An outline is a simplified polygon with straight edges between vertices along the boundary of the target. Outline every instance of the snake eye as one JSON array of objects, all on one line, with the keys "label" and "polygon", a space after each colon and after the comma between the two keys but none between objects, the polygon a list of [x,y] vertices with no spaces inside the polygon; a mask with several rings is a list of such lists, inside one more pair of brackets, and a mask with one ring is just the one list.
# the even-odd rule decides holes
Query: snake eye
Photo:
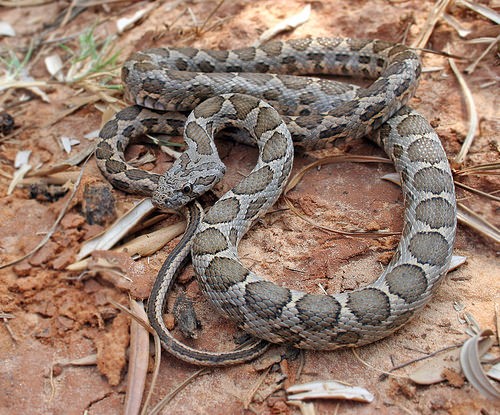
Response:
[{"label": "snake eye", "polygon": [[183,194],[187,194],[186,195],[191,193],[192,191],[192,186],[189,184],[187,184],[183,186],[182,190]]}]

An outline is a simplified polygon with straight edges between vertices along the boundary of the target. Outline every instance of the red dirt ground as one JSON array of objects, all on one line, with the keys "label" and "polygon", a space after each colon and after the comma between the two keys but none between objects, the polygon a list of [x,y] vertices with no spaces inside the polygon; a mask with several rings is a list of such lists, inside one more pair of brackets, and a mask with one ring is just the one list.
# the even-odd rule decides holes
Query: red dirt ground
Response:
[{"label": "red dirt ground", "polygon": [[[0,323],[0,414],[120,414],[127,380],[126,371],[129,320],[110,301],[128,304],[128,289],[116,287],[99,273],[81,274],[67,271],[82,243],[105,227],[87,224],[82,212],[83,190],[79,191],[55,233],[41,250],[21,263],[0,271],[0,312],[14,316]],[[275,384],[286,376],[285,385],[331,379],[365,387],[376,396],[372,404],[326,401],[315,402],[316,414],[400,414],[404,413],[495,414],[495,405],[480,395],[469,383],[452,380],[429,386],[417,386],[407,378],[415,365],[394,372],[398,377],[382,377],[381,372],[423,355],[465,341],[467,325],[461,320],[465,312],[472,314],[482,328],[495,329],[495,306],[499,300],[497,245],[464,226],[459,226],[455,252],[468,258],[466,264],[446,277],[435,297],[414,320],[389,338],[357,350],[365,365],[349,350],[304,353],[300,378],[294,378],[302,360],[277,347],[253,363],[211,371],[193,381],[170,402],[163,414],[296,414],[300,410],[287,404],[283,388]],[[355,288],[374,279],[393,251],[398,238],[348,238],[318,230],[284,209],[282,200],[274,211],[263,218],[249,233],[239,250],[247,265],[282,285],[318,293],[318,282],[330,292]],[[0,218],[0,264],[13,260],[35,247],[52,225],[68,197],[52,202],[31,198],[27,187],[18,186],[11,195],[5,195],[14,171],[13,162],[18,150],[32,150],[30,164],[44,168],[68,158],[57,142],[64,134],[81,140],[79,147],[91,145],[83,136],[101,126],[101,112],[90,104],[52,124],[47,123],[65,111],[76,90],[56,83],[45,89],[51,103],[35,99],[8,109],[23,130],[10,139],[0,139]],[[219,2],[215,1],[162,2],[140,23],[117,38],[121,61],[134,51],[160,45],[189,46],[211,48],[236,48],[253,44],[263,31],[303,9],[306,1],[237,1],[222,3],[202,32],[195,37],[190,11],[202,25]],[[310,172],[289,195],[292,201],[319,224],[331,227],[400,230],[402,225],[402,199],[399,189],[380,178],[393,170],[389,165],[337,163]],[[279,38],[299,38],[309,36],[342,36],[402,41],[406,32],[408,45],[416,38],[433,6],[433,1],[335,1],[311,1],[312,13],[308,22]],[[67,37],[99,21],[96,32],[105,36],[116,32],[115,20],[132,14],[149,2],[122,2],[90,7],[63,26],[48,27],[68,4],[58,0],[38,7],[0,8],[0,20],[11,23],[18,35],[3,42],[2,49],[24,45],[47,29],[53,38]],[[460,90],[444,56],[423,54],[424,67],[440,66],[444,69],[424,74],[412,105],[433,123],[451,160],[456,155],[467,132],[466,109]],[[498,50],[493,50],[467,78],[480,116],[480,130],[464,165],[470,166],[499,160]],[[204,328],[193,345],[208,349],[229,349],[235,329],[208,306],[189,270],[183,272],[187,294],[193,301]],[[135,270],[131,292],[135,298],[146,298],[157,271],[177,239],[160,251],[134,264],[122,254],[122,268]],[[215,192],[220,195],[252,168],[256,150],[224,141],[220,145],[230,172]],[[447,43],[456,56],[477,57],[487,46],[467,44],[443,21],[437,25],[426,47],[445,51]],[[198,369],[182,362],[164,353],[153,404]],[[350,140],[334,148],[296,157],[294,172],[317,158],[338,153],[382,155],[371,143]],[[498,26],[472,12],[455,6],[449,12],[473,33],[468,37],[499,36]],[[498,226],[500,204],[458,190],[458,199]],[[489,193],[499,189],[499,180],[493,176],[466,176],[459,181]],[[248,409],[243,408],[262,374],[258,367],[276,353],[285,355],[280,364],[275,364],[254,396]],[[80,189],[104,182],[92,158],[85,168]],[[57,363],[86,356],[97,352],[98,366],[62,366]],[[113,190],[119,215],[131,207],[138,198]],[[29,70],[34,79],[50,79],[40,55]],[[23,90],[18,90],[3,103],[17,102]],[[496,77],[497,83],[490,87],[480,86]],[[156,166],[159,170],[168,168],[165,160]],[[458,313],[454,303],[464,306]]]}]

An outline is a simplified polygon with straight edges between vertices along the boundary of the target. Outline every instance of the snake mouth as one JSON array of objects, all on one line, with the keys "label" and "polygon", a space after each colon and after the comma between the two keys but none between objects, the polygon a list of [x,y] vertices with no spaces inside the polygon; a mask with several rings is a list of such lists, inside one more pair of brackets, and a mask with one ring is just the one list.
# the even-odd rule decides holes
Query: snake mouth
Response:
[{"label": "snake mouth", "polygon": [[153,194],[151,198],[154,206],[161,210],[177,210],[186,205],[190,202],[196,198],[190,194],[185,194],[182,188],[180,191],[176,191],[164,192],[157,189]]},{"label": "snake mouth", "polygon": [[180,206],[176,204],[174,200],[171,199],[173,198],[155,197],[153,194],[152,201],[153,205],[159,209],[162,210],[178,209]]}]

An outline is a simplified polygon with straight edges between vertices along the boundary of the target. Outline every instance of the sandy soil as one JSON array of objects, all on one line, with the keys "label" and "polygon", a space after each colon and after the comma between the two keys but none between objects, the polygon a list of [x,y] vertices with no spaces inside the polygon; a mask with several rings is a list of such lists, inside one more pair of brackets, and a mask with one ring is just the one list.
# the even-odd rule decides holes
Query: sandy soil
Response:
[{"label": "sandy soil", "polygon": [[[72,273],[66,270],[84,241],[104,229],[110,218],[101,225],[87,223],[85,191],[105,182],[92,158],[85,168],[80,189],[56,232],[42,249],[24,261],[0,271],[0,312],[13,316],[0,322],[0,414],[112,414],[121,413],[125,391],[129,320],[110,301],[128,304],[128,290],[112,284],[100,273]],[[499,300],[497,247],[467,227],[459,226],[455,252],[468,258],[466,264],[446,277],[435,297],[411,323],[387,339],[358,350],[361,362],[351,350],[305,353],[300,357],[285,348],[275,348],[254,363],[214,370],[195,379],[170,402],[164,414],[295,414],[299,409],[287,405],[284,386],[327,378],[365,387],[376,396],[372,404],[324,401],[315,403],[317,414],[495,413],[494,404],[481,396],[459,375],[432,386],[417,386],[406,378],[415,368],[414,364],[394,372],[397,376],[381,377],[382,371],[448,346],[461,343],[467,338],[462,317],[468,311],[483,328],[495,329],[495,306]],[[53,85],[45,89],[51,103],[35,99],[19,105],[22,90],[13,91],[4,104],[17,104],[8,109],[21,131],[12,137],[0,138],[0,194],[0,264],[13,260],[35,247],[52,225],[69,196],[53,201],[31,197],[28,186],[18,186],[11,195],[6,195],[18,150],[32,150],[30,163],[43,168],[68,158],[58,143],[61,136],[74,136],[82,142],[76,149],[92,144],[82,136],[100,127],[102,113],[93,105],[88,105],[54,123],[48,123],[67,109],[76,91],[69,86]],[[355,288],[374,279],[393,252],[398,238],[348,238],[314,228],[286,210],[283,201],[256,225],[242,244],[241,255],[249,266],[281,284],[318,293],[318,282],[330,292]],[[213,48],[235,48],[253,44],[263,31],[304,8],[306,1],[248,1],[224,2],[197,36],[187,5],[201,26],[219,2],[213,1],[164,2],[132,29],[117,37],[121,61],[134,50],[166,44]],[[295,204],[322,226],[400,231],[402,224],[402,199],[399,189],[380,178],[391,171],[390,165],[337,163],[310,172],[289,196]],[[310,20],[281,39],[311,36],[342,36],[383,39],[411,43],[421,30],[434,1],[350,1],[313,1]],[[442,70],[425,73],[411,105],[423,113],[435,127],[451,160],[459,150],[467,131],[466,108],[456,80],[443,56],[424,54],[424,67],[442,66]],[[7,21],[16,29],[17,38],[4,40],[2,47],[26,46],[31,38],[45,32],[58,39],[78,32],[98,21],[97,34],[114,34],[116,20],[145,6],[139,2],[111,3],[106,10],[100,6],[90,7],[63,26],[48,27],[64,9],[66,2],[53,2],[40,7],[0,8],[0,20]],[[467,79],[480,114],[480,130],[464,165],[470,166],[499,160],[498,84],[485,88],[480,85],[499,76],[498,59],[491,51]],[[235,329],[208,307],[189,268],[183,274],[184,287],[204,325],[198,339],[190,344],[207,349],[232,349]],[[135,269],[131,291],[135,298],[145,299],[159,268],[176,239],[160,251],[135,263],[121,256],[124,269]],[[221,194],[252,168],[256,150],[227,142],[220,143],[230,172],[215,192]],[[198,369],[164,353],[153,404]],[[429,49],[444,50],[448,43],[453,54],[476,58],[486,46],[465,44],[447,24],[438,23],[427,45]],[[382,155],[381,151],[367,142],[347,140],[334,148],[296,157],[295,171],[317,158],[344,151],[350,154]],[[498,26],[470,11],[454,7],[449,12],[472,32],[470,38],[499,35]],[[498,226],[500,204],[458,190],[461,201]],[[491,176],[461,176],[461,182],[488,192],[498,191],[499,180]],[[118,215],[129,209],[138,198],[113,190]],[[60,362],[84,357],[97,352],[98,366],[63,366]],[[35,79],[50,79],[40,54],[29,71]],[[261,381],[266,361],[276,362]],[[169,168],[164,158],[155,166],[158,170]],[[172,216],[157,226],[177,220]],[[303,363],[299,378],[295,374]]]}]

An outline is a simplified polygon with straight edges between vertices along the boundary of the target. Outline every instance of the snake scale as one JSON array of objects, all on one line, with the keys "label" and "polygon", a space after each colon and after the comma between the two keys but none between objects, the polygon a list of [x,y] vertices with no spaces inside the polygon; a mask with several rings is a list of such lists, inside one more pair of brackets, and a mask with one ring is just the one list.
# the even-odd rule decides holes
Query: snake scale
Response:
[{"label": "snake scale", "polygon": [[[96,156],[99,167],[111,183],[123,190],[152,196],[154,204],[161,208],[177,208],[187,204],[193,225],[161,270],[149,301],[149,316],[165,347],[183,360],[204,365],[224,365],[247,360],[264,351],[266,342],[257,342],[224,358],[223,354],[195,351],[173,339],[162,321],[165,297],[177,268],[184,261],[190,246],[193,263],[201,289],[216,308],[251,335],[272,343],[287,343],[299,348],[322,350],[361,346],[383,338],[404,325],[430,298],[450,265],[456,227],[456,206],[452,176],[446,156],[438,137],[425,118],[405,105],[416,89],[421,68],[418,56],[404,45],[374,40],[320,38],[270,42],[262,46],[229,51],[188,48],[159,48],[133,54],[124,64],[122,75],[128,99],[137,104],[118,113],[101,130]],[[275,285],[245,268],[238,258],[237,245],[254,220],[275,203],[290,174],[293,158],[292,143],[306,149],[321,146],[338,138],[367,136],[381,147],[393,161],[401,179],[405,208],[402,238],[390,263],[377,280],[367,286],[352,291],[326,295],[310,294]],[[189,203],[220,180],[225,170],[214,146],[213,136],[225,127],[244,128],[248,134],[236,136],[238,140],[259,146],[258,162],[252,172],[217,202],[204,216],[199,205]],[[123,152],[128,143],[148,132],[179,135],[183,129],[187,149],[164,175],[158,175],[129,166],[124,160]],[[296,74],[329,74],[361,76],[376,80],[366,88]],[[178,111],[191,111],[188,118]]]}]

